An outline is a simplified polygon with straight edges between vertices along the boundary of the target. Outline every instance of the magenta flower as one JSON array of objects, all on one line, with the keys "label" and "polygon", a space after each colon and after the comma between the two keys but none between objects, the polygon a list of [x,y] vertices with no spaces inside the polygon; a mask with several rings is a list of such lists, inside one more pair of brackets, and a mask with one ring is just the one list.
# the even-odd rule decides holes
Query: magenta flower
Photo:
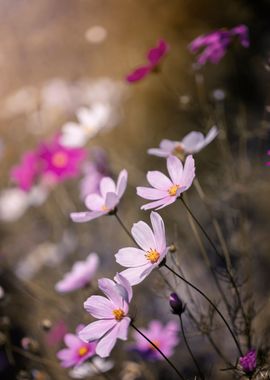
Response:
[{"label": "magenta flower", "polygon": [[[61,361],[61,366],[65,368],[75,366],[77,366],[81,364],[89,358],[95,355],[96,344],[95,342],[87,343],[83,341],[76,335],[70,333],[65,335],[64,339],[65,345],[66,343],[67,348],[60,350],[57,354],[58,359]],[[78,334],[84,326],[79,325],[76,332]]]},{"label": "magenta flower", "polygon": [[[266,165],[269,166],[270,166],[270,161],[266,162]],[[267,153],[268,156],[270,156],[270,150],[268,150]]]},{"label": "magenta flower", "polygon": [[58,344],[63,338],[67,332],[67,327],[66,323],[62,320],[60,320],[53,326],[47,334],[46,337],[46,341],[49,346],[53,346]]},{"label": "magenta flower", "polygon": [[83,341],[90,342],[98,340],[96,348],[96,354],[103,358],[108,357],[115,344],[117,339],[126,340],[127,338],[128,328],[131,320],[128,316],[129,304],[132,297],[132,289],[128,281],[124,277],[119,274],[117,274],[115,278],[115,282],[109,279],[105,278],[99,280],[99,287],[106,296],[92,296],[85,301],[84,308],[93,316],[99,320],[91,323],[79,332],[79,336]]},{"label": "magenta flower", "polygon": [[129,74],[126,78],[126,80],[130,83],[136,82],[142,79],[154,70],[159,64],[161,60],[167,53],[169,49],[169,45],[165,42],[167,41],[160,39],[162,40],[159,40],[156,47],[150,49],[147,55],[147,59],[148,63],[144,65],[139,67]]},{"label": "magenta flower", "polygon": [[60,138],[58,134],[51,143],[45,143],[41,144],[37,151],[41,167],[41,173],[42,177],[46,177],[50,179],[54,182],[60,182],[66,179],[76,177],[80,172],[81,165],[83,161],[86,157],[86,150],[82,148],[70,148],[62,146],[59,142]]},{"label": "magenta flower", "polygon": [[[158,320],[152,320],[147,329],[140,328],[140,331],[148,337],[168,358],[173,355],[175,347],[178,345],[179,341],[178,335],[179,331],[177,322],[172,321],[164,325]],[[131,346],[131,348],[141,355],[143,359],[154,360],[164,360],[161,354],[146,340],[137,332],[134,332],[133,335],[136,343]]]},{"label": "magenta flower", "polygon": [[95,193],[87,196],[85,200],[85,205],[90,211],[81,212],[77,213],[71,213],[71,219],[75,222],[81,223],[89,221],[104,215],[106,215],[115,209],[124,193],[127,185],[127,180],[128,174],[125,169],[120,172],[120,173],[116,184],[110,177],[103,177],[100,182],[99,188],[100,194]]},{"label": "magenta flower", "polygon": [[120,249],[115,256],[116,258],[116,262],[123,266],[129,268],[120,273],[120,274],[126,278],[131,285],[136,285],[145,279],[151,272],[154,268],[158,267],[167,254],[168,249],[166,243],[165,229],[163,220],[159,214],[155,212],[151,212],[150,219],[151,217],[152,230],[145,222],[141,221],[134,224],[131,230],[131,233],[139,248],[129,247]]},{"label": "magenta flower", "polygon": [[99,256],[95,253],[91,253],[85,261],[79,261],[74,264],[70,272],[65,274],[64,278],[55,285],[55,288],[57,291],[62,293],[69,292],[82,288],[89,284],[92,280],[96,272],[99,265]]},{"label": "magenta flower", "polygon": [[239,363],[245,373],[251,373],[255,370],[257,363],[257,356],[256,351],[257,350],[253,349],[249,351],[248,350],[247,354],[242,357],[239,358]]},{"label": "magenta flower", "polygon": [[11,179],[15,181],[21,189],[25,191],[29,191],[31,189],[35,182],[37,177],[39,168],[38,161],[37,153],[34,151],[30,151],[25,153],[22,157],[21,163],[11,169]]},{"label": "magenta flower", "polygon": [[200,49],[204,49],[198,56],[197,62],[201,65],[203,65],[208,61],[216,65],[223,57],[226,53],[230,45],[235,37],[238,37],[241,45],[246,48],[249,47],[249,43],[248,28],[244,25],[240,25],[235,27],[230,30],[224,29],[217,30],[213,32],[200,36],[193,40],[188,47],[192,53],[198,53]]},{"label": "magenta flower", "polygon": [[149,171],[147,174],[147,179],[152,187],[137,187],[137,194],[141,197],[153,201],[142,206],[141,209],[147,210],[150,209],[160,209],[167,206],[172,203],[174,203],[179,196],[191,186],[195,175],[195,165],[193,157],[190,154],[185,161],[184,168],[181,161],[176,156],[169,156],[167,159],[167,168],[170,178],[169,178],[159,171]]},{"label": "magenta flower", "polygon": [[217,129],[214,125],[209,131],[205,137],[201,132],[194,131],[189,133],[180,141],[173,141],[165,139],[161,141],[159,148],[152,148],[148,150],[148,153],[159,157],[169,157],[170,155],[174,155],[181,159],[183,159],[185,155],[197,153],[210,143],[210,142],[214,140],[218,133]]}]

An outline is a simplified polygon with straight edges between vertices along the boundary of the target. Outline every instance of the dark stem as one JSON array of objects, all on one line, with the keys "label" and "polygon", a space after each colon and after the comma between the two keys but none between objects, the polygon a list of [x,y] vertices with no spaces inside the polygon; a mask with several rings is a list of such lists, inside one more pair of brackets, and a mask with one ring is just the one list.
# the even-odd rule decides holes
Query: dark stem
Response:
[{"label": "dark stem", "polygon": [[203,374],[197,361],[194,355],[193,354],[188,342],[185,334],[183,322],[182,313],[179,314],[181,329],[184,340],[185,343],[191,357],[198,371],[199,375],[200,376],[202,380],[205,380],[204,374]]},{"label": "dark stem", "polygon": [[240,356],[243,356],[243,354],[240,346],[231,328],[226,320],[222,314],[216,306],[205,293],[204,293],[198,288],[183,277],[177,273],[170,267],[165,263],[162,265],[167,268],[169,270],[176,276],[186,283],[203,296],[214,309],[218,314],[221,318],[225,324],[231,335],[235,343],[240,354]]},{"label": "dark stem", "polygon": [[145,335],[131,322],[130,326],[132,327],[142,336],[158,351],[167,362],[174,370],[176,372],[180,379],[185,380],[185,378],[183,376],[170,360],[168,358],[151,340]]}]

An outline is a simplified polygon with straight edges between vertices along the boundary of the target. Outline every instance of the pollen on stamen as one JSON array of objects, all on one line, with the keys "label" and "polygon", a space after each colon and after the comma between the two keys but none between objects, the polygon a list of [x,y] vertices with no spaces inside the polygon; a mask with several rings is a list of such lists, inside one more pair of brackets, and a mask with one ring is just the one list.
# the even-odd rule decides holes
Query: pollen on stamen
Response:
[{"label": "pollen on stamen", "polygon": [[169,195],[171,196],[175,196],[177,193],[177,191],[180,187],[180,185],[175,184],[171,186],[168,190]]},{"label": "pollen on stamen", "polygon": [[117,321],[121,321],[124,318],[125,314],[123,310],[121,309],[114,309],[113,312],[114,317]]},{"label": "pollen on stamen", "polygon": [[158,262],[159,258],[160,258],[160,254],[155,250],[150,249],[145,255],[145,256],[147,259],[148,260],[153,264],[156,264],[154,263]]},{"label": "pollen on stamen", "polygon": [[78,351],[79,356],[81,357],[85,355],[89,352],[89,348],[85,346],[81,347],[80,347]]}]

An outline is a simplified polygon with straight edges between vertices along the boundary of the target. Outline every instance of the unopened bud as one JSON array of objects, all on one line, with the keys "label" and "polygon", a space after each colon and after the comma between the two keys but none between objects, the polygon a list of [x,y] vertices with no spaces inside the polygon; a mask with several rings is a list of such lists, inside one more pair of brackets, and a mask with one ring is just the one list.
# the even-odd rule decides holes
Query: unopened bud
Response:
[{"label": "unopened bud", "polygon": [[185,306],[180,299],[176,293],[171,293],[169,301],[170,305],[172,309],[173,314],[178,314],[178,315],[182,314],[185,310]]}]

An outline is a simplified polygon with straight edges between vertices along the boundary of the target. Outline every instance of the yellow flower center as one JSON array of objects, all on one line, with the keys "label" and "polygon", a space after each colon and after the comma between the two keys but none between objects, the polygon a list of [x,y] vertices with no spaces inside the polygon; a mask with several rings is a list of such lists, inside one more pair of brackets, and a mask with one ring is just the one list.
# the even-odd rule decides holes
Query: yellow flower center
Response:
[{"label": "yellow flower center", "polygon": [[150,249],[145,255],[145,256],[147,259],[148,260],[153,264],[154,264],[159,260],[160,256],[160,255],[156,250]]},{"label": "yellow flower center", "polygon": [[66,166],[68,162],[68,157],[66,153],[62,152],[56,152],[52,157],[52,163],[55,167],[60,168],[62,168]]},{"label": "yellow flower center", "polygon": [[85,355],[89,352],[89,348],[87,346],[83,346],[79,348],[78,353],[80,357],[83,357]]},{"label": "yellow flower center", "polygon": [[123,310],[119,308],[120,309],[114,309],[113,312],[114,317],[117,321],[121,321],[124,318],[125,314]]},{"label": "yellow flower center", "polygon": [[109,211],[109,208],[104,204],[101,208],[102,211]]},{"label": "yellow flower center", "polygon": [[[156,347],[160,348],[160,342],[157,340],[154,340],[152,341],[154,345],[155,344]],[[155,349],[155,348],[151,343],[149,346],[149,349],[154,351]]]},{"label": "yellow flower center", "polygon": [[177,191],[180,187],[180,185],[175,184],[171,186],[168,190],[169,195],[171,196],[175,196],[177,192]]}]

